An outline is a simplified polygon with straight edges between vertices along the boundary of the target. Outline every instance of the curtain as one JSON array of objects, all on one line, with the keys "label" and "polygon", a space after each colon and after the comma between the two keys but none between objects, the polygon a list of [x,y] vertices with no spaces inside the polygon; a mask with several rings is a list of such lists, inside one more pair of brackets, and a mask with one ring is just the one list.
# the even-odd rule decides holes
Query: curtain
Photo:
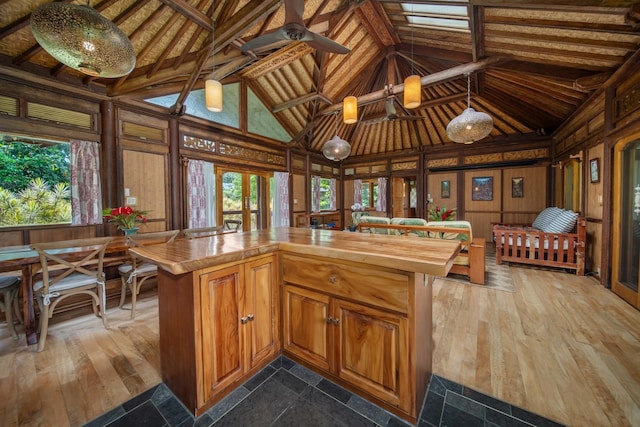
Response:
[{"label": "curtain", "polygon": [[99,224],[103,222],[102,211],[102,198],[100,180],[100,169],[99,146],[97,142],[74,140],[70,140],[71,179],[72,217],[72,225],[82,225]]},{"label": "curtain", "polygon": [[205,186],[205,199],[206,197],[205,207],[206,227],[211,227],[217,225],[216,190],[214,168],[214,163],[204,161],[203,169]]},{"label": "curtain", "polygon": [[332,211],[336,210],[336,179],[331,177],[330,182],[330,203],[329,210],[333,210]]},{"label": "curtain", "polygon": [[189,228],[201,228],[207,226],[206,215],[207,207],[205,177],[204,170],[206,162],[199,160],[190,159],[188,163],[188,190],[189,212],[189,217],[188,224]]},{"label": "curtain", "polygon": [[312,176],[312,201],[311,199],[312,204],[311,208],[312,212],[320,212],[320,176]]},{"label": "curtain", "polygon": [[362,180],[358,179],[354,179],[354,192],[353,203],[362,205]]},{"label": "curtain", "polygon": [[274,172],[274,182],[272,220],[272,227],[288,227],[290,224],[289,191],[289,172]]},{"label": "curtain", "polygon": [[378,180],[378,196],[376,204],[376,211],[381,212],[385,212],[387,204],[387,196],[386,198],[387,190],[387,178],[381,176]]}]

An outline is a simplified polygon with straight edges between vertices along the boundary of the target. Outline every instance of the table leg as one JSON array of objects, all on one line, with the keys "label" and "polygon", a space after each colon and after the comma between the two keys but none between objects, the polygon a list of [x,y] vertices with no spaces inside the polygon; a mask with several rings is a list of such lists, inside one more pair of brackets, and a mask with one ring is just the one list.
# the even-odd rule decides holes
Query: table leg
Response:
[{"label": "table leg", "polygon": [[24,328],[28,345],[37,344],[36,328],[33,291],[32,282],[31,266],[27,264],[22,266],[22,279],[23,311]]}]

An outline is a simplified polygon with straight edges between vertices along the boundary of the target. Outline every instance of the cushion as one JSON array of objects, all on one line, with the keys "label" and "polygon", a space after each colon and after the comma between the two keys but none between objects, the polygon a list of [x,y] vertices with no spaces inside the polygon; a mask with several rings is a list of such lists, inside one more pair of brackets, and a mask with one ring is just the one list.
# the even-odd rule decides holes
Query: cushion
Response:
[{"label": "cushion", "polygon": [[[421,218],[404,218],[399,217],[391,219],[390,224],[399,225],[424,226],[427,224],[427,221]],[[426,233],[422,231],[416,230],[409,230],[407,235],[412,235],[422,237],[426,237]],[[399,235],[403,234],[403,230],[389,230],[389,234]]]},{"label": "cushion", "polygon": [[[454,228],[463,228],[469,230],[469,239],[473,240],[472,232],[472,228],[470,222],[466,221],[428,221],[427,226],[439,227]],[[454,232],[452,233],[445,233],[444,235],[436,236],[429,236],[432,237],[436,237],[446,239],[456,239],[462,241],[466,241],[468,235]],[[429,233],[432,234],[437,234],[435,233]]]},{"label": "cushion", "polygon": [[532,228],[533,227],[542,231],[546,231],[545,228],[551,223],[555,220],[555,219],[563,210],[557,207],[548,207],[541,212],[536,218],[532,224]]},{"label": "cushion", "polygon": [[568,210],[562,210],[556,218],[548,224],[546,224],[544,228],[540,228],[542,231],[550,233],[570,233],[574,230],[578,217],[578,213]]},{"label": "cushion", "polygon": [[368,232],[376,234],[389,234],[388,229],[384,228],[375,228],[375,224],[390,224],[390,219],[386,217],[381,217],[368,216],[360,218],[360,224],[363,224],[363,228],[366,225],[370,225],[370,227],[360,229],[364,232]]}]

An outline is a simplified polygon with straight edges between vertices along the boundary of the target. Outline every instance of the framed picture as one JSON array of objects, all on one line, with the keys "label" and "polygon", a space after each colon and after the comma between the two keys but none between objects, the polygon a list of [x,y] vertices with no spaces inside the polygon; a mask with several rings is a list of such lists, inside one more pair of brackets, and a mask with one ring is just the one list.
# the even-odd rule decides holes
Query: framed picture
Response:
[{"label": "framed picture", "polygon": [[512,198],[522,198],[524,197],[523,182],[524,178],[522,177],[516,177],[512,178]]},{"label": "framed picture", "polygon": [[441,181],[441,198],[446,199],[450,198],[450,181],[448,180],[444,181]]},{"label": "framed picture", "polygon": [[493,177],[472,177],[472,201],[489,201],[493,200]]},{"label": "framed picture", "polygon": [[595,158],[590,160],[590,181],[591,183],[595,183],[599,182],[599,158]]}]

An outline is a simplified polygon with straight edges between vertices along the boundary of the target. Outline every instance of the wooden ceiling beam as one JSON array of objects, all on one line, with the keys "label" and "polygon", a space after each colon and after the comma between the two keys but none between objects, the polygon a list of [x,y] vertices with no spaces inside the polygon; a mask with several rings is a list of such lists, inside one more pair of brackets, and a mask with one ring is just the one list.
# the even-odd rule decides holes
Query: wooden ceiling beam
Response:
[{"label": "wooden ceiling beam", "polygon": [[[464,64],[436,73],[421,77],[421,85],[426,86],[443,82],[464,75],[480,71],[507,60],[505,57],[489,57],[475,63]],[[362,105],[386,99],[390,95],[398,95],[404,91],[404,82],[395,86],[391,89],[391,93],[385,89],[380,90],[364,95],[357,97],[358,105]],[[335,104],[321,111],[321,114],[325,115],[333,113],[342,109],[342,104]]]},{"label": "wooden ceiling beam", "polygon": [[302,96],[277,105],[272,108],[271,112],[275,113],[286,110],[295,106],[316,100],[318,100],[327,104],[331,104],[334,102],[323,94],[319,93],[310,93]]},{"label": "wooden ceiling beam", "polygon": [[213,21],[211,17],[203,13],[198,9],[192,6],[188,3],[182,0],[159,0],[164,4],[185,17],[197,25],[208,31],[213,31]]}]

